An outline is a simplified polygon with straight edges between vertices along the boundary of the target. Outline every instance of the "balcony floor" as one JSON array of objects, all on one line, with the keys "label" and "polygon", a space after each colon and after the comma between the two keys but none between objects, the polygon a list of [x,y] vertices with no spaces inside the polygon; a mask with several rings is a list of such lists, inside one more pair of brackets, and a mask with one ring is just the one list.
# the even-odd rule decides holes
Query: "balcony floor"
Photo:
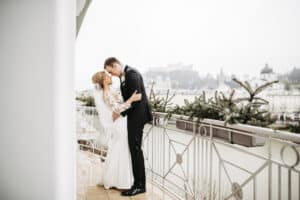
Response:
[{"label": "balcony floor", "polygon": [[114,189],[106,190],[101,186],[93,186],[88,188],[86,196],[86,200],[131,200],[129,199],[136,200],[171,200],[175,199],[173,198],[163,191],[156,186],[150,183],[147,183],[147,192],[143,194],[141,194],[131,197],[124,197],[120,195],[121,191],[119,190]]},{"label": "balcony floor", "polygon": [[171,200],[176,199],[167,193],[162,190],[158,187],[148,181],[147,184],[147,193],[141,194],[131,197],[125,197],[121,196],[121,191],[114,189],[107,190],[100,186],[96,186],[98,181],[97,177],[101,176],[101,172],[102,166],[101,168],[99,156],[89,151],[78,151],[77,154],[77,188],[77,199],[80,200],[123,200],[121,199],[127,200],[131,199],[144,200]]}]

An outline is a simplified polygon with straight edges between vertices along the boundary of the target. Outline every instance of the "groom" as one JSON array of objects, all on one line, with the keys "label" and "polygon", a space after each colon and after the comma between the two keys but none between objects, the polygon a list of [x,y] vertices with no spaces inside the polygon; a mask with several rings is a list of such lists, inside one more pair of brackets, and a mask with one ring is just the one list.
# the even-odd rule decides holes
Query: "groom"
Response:
[{"label": "groom", "polygon": [[[142,76],[137,70],[126,65],[127,66],[122,65],[120,61],[114,57],[110,57],[105,60],[104,67],[111,75],[119,77],[121,81],[121,91],[124,101],[125,101],[136,91],[142,95],[141,101],[133,103],[129,109],[121,113],[122,116],[127,116],[127,123],[129,146],[131,154],[132,164],[133,170],[134,182],[133,186],[129,190],[122,192],[122,196],[130,196],[146,192],[146,185],[145,170],[143,153],[141,148],[142,142],[144,125],[148,122],[152,121],[152,115],[150,107],[145,90]],[[116,113],[113,113],[113,120],[115,120],[120,116]]]}]

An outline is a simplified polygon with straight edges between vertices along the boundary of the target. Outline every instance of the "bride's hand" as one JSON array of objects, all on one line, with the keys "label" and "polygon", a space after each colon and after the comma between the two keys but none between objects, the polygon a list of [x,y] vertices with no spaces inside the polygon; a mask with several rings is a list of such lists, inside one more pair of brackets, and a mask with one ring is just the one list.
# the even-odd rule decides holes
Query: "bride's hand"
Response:
[{"label": "bride's hand", "polygon": [[141,100],[142,98],[142,97],[141,93],[137,93],[137,89],[132,95],[130,98],[131,102],[136,102]]},{"label": "bride's hand", "polygon": [[113,122],[117,120],[120,116],[121,115],[115,112],[114,111],[112,115],[113,121]]}]

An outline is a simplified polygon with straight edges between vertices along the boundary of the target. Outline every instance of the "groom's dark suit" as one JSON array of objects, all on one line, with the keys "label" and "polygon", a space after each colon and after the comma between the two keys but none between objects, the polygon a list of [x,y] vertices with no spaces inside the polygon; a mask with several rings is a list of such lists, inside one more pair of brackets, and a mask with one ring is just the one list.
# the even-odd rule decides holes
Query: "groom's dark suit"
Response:
[{"label": "groom's dark suit", "polygon": [[125,77],[125,81],[121,83],[121,91],[124,101],[128,100],[136,89],[138,93],[141,93],[142,97],[141,101],[136,102],[132,103],[131,107],[127,110],[121,113],[122,117],[127,115],[127,122],[128,134],[129,146],[131,154],[133,171],[134,179],[134,185],[137,186],[145,187],[145,170],[143,153],[141,148],[142,142],[144,125],[148,122],[152,121],[152,115],[148,99],[145,90],[142,76],[138,71],[126,65],[124,69]]}]

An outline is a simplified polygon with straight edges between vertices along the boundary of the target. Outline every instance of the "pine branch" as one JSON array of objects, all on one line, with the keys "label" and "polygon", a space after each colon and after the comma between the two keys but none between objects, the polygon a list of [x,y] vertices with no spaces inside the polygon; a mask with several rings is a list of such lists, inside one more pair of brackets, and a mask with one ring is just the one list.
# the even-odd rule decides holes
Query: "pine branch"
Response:
[{"label": "pine branch", "polygon": [[266,88],[274,84],[280,82],[277,80],[269,82],[268,82],[260,86],[254,91],[254,95],[257,95],[261,92]]}]

